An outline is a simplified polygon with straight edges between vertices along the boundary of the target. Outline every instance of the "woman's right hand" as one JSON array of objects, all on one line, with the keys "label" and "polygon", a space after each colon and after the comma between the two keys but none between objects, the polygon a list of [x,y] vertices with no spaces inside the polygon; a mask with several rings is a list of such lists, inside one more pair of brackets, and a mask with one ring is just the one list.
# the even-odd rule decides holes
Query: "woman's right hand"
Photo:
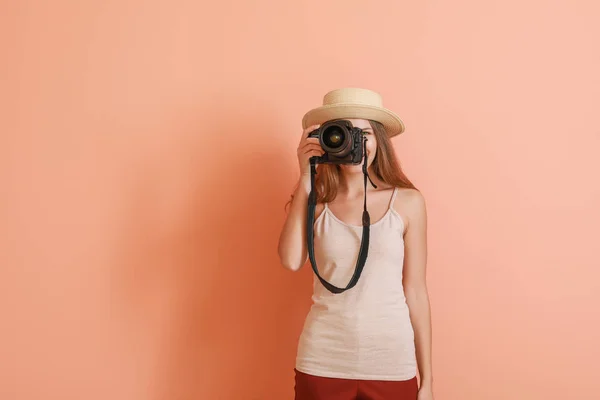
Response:
[{"label": "woman's right hand", "polygon": [[301,177],[303,179],[310,176],[310,158],[314,156],[321,156],[325,153],[319,142],[319,138],[312,138],[308,137],[309,133],[319,128],[320,125],[312,125],[303,130],[300,142],[297,149],[297,153]]},{"label": "woman's right hand", "polygon": [[281,263],[286,268],[293,271],[297,271],[307,262],[308,258],[306,234],[307,212],[307,201],[310,193],[311,187],[310,158],[314,156],[320,156],[324,154],[324,150],[320,146],[318,138],[308,138],[309,134],[321,125],[313,125],[303,130],[302,135],[297,150],[298,161],[300,170],[300,178],[299,183],[293,195],[290,209],[279,238],[278,251]]}]

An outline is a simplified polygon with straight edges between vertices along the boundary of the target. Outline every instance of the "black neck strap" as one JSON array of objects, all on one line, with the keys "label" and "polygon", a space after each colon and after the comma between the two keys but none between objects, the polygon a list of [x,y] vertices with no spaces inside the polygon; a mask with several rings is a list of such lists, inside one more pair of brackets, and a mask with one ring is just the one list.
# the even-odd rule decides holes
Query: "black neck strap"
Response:
[{"label": "black neck strap", "polygon": [[341,293],[355,286],[359,279],[364,267],[368,253],[370,233],[370,216],[367,210],[366,194],[367,190],[367,178],[376,189],[376,187],[368,175],[367,164],[366,137],[363,142],[364,147],[363,158],[364,190],[364,203],[362,219],[362,235],[361,244],[354,272],[347,286],[343,288],[338,287],[325,280],[319,273],[314,253],[314,223],[316,203],[316,190],[315,186],[316,164],[314,158],[310,159],[311,179],[311,189],[308,200],[307,225],[307,241],[308,253],[312,268],[315,274],[323,285],[331,292],[335,294]]}]

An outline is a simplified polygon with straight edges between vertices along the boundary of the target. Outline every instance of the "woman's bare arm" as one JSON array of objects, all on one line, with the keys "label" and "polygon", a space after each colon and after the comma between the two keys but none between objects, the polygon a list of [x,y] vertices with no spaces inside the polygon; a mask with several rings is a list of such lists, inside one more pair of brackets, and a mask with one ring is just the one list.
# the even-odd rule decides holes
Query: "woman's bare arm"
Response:
[{"label": "woman's bare arm", "polygon": [[279,239],[278,248],[278,252],[281,264],[286,268],[293,271],[299,270],[306,262],[308,257],[306,235],[307,204],[310,187],[310,176],[307,177],[303,175],[300,179],[299,183],[295,191],[289,208],[289,212],[284,223]]},{"label": "woman's bare arm", "polygon": [[415,334],[415,340],[417,359],[421,381],[421,388],[431,388],[433,382],[432,371],[432,334],[429,297],[426,280],[427,248],[427,216],[425,200],[420,192],[416,190],[407,190],[403,200],[403,209],[408,221],[405,236],[405,259],[403,284],[407,301],[410,311],[411,320]]}]

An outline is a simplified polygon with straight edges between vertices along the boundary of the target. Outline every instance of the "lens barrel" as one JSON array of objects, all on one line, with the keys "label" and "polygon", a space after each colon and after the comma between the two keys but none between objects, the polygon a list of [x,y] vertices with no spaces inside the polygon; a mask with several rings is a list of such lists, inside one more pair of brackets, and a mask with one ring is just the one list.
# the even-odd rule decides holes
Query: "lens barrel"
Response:
[{"label": "lens barrel", "polygon": [[352,151],[352,140],[351,133],[347,126],[342,121],[332,121],[321,127],[321,133],[319,136],[321,147],[327,152],[333,156],[338,157],[345,157]]}]

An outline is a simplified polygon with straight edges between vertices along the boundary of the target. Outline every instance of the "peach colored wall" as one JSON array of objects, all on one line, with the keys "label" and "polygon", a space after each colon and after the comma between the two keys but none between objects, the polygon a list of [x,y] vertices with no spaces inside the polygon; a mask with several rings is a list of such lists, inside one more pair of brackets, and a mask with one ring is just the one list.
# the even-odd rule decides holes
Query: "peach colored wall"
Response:
[{"label": "peach colored wall", "polygon": [[1,74],[0,213],[0,399],[50,399],[125,400],[166,399],[279,400],[292,398],[294,348],[309,302],[310,268],[293,275],[278,266],[276,254],[277,236],[284,217],[283,206],[298,174],[295,153],[302,114],[329,89],[350,85],[380,90],[387,105],[402,114],[408,132],[394,143],[407,172],[427,196],[430,218],[429,277],[433,310],[435,387],[438,400],[535,400],[595,398],[600,391],[598,373],[600,326],[600,257],[598,251],[600,216],[600,134],[597,118],[600,101],[599,8],[595,1],[476,1],[428,2],[312,0],[215,2],[126,0],[41,2],[5,0],[0,7]]}]

